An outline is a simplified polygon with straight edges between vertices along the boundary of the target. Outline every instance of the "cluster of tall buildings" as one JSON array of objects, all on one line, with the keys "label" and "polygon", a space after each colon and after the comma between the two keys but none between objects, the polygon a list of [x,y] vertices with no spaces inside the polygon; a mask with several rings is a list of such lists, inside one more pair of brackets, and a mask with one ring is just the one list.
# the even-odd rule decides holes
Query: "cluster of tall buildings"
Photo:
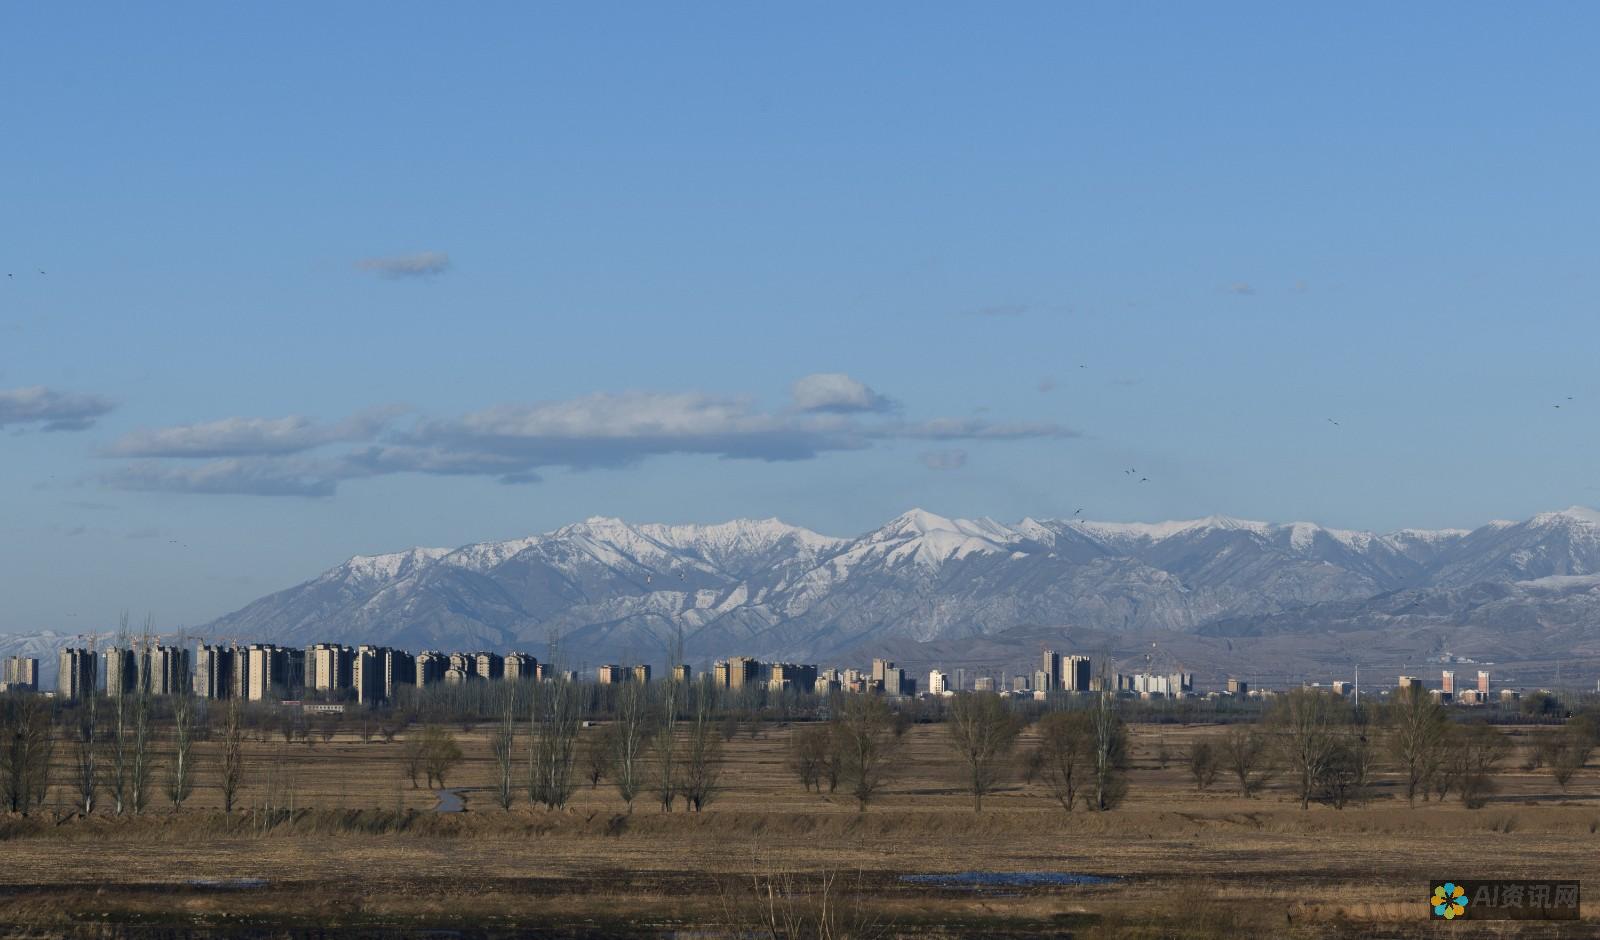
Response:
[{"label": "cluster of tall buildings", "polygon": [[[410,652],[376,645],[317,644],[303,649],[272,644],[228,645],[201,644],[194,649],[153,644],[103,649],[67,648],[59,654],[58,695],[69,700],[81,699],[99,689],[112,696],[140,693],[169,695],[187,691],[201,698],[257,701],[288,698],[308,692],[370,704],[392,701],[399,687],[489,680],[546,678],[543,667],[529,654]],[[36,690],[37,661],[31,661],[33,681]],[[9,678],[13,665],[8,661],[6,674]]]}]

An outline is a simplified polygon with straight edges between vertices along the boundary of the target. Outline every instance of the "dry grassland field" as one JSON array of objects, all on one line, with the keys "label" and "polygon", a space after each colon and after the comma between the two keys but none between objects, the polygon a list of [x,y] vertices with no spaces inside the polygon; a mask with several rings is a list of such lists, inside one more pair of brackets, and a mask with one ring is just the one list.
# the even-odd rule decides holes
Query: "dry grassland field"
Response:
[{"label": "dry grassland field", "polygon": [[[435,796],[404,779],[400,741],[363,743],[348,733],[315,745],[251,740],[243,810],[223,816],[205,744],[200,787],[178,815],[161,805],[137,820],[68,813],[65,787],[34,818],[0,818],[0,919],[11,936],[360,936],[457,927],[461,936],[773,936],[755,929],[756,894],[770,885],[794,907],[831,905],[839,936],[1281,937],[1600,936],[1600,909],[1591,901],[1581,924],[1430,923],[1425,918],[1430,879],[1488,877],[1576,878],[1591,892],[1600,885],[1600,775],[1586,767],[1563,793],[1545,772],[1523,773],[1513,755],[1487,808],[1473,811],[1453,800],[1407,807],[1392,774],[1381,777],[1369,801],[1342,810],[1316,805],[1303,812],[1282,782],[1247,800],[1230,791],[1228,777],[1197,793],[1182,758],[1189,744],[1219,727],[1134,725],[1128,799],[1109,813],[1063,812],[1041,787],[1013,777],[975,815],[941,725],[915,725],[906,734],[889,791],[861,814],[847,796],[804,792],[786,765],[790,725],[745,729],[726,747],[721,791],[705,812],[662,814],[646,794],[628,815],[610,783],[582,787],[570,809],[558,812],[494,805],[488,728],[452,728],[467,757],[448,782],[463,789],[466,812],[438,815]],[[1091,885],[940,885],[903,880],[908,876],[968,871],[1078,873],[1112,879]],[[269,787],[294,800],[292,819],[267,830],[251,822]],[[1541,730],[1512,729],[1522,749]]]}]

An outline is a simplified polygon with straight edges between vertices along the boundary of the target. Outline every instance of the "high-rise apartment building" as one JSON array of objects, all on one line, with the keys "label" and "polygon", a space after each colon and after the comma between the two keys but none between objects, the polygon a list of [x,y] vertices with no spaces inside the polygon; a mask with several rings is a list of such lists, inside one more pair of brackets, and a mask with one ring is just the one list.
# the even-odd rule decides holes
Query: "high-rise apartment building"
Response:
[{"label": "high-rise apartment building", "polygon": [[247,651],[248,673],[247,697],[254,701],[268,700],[276,696],[298,694],[305,686],[306,670],[305,651],[297,648],[284,648],[269,644],[252,644]]},{"label": "high-rise apartment building", "polygon": [[211,699],[226,699],[232,697],[235,686],[232,670],[235,662],[234,651],[230,648],[216,645],[200,644],[195,651],[193,665],[193,693],[196,697]]},{"label": "high-rise apartment building", "polygon": [[496,680],[504,678],[505,670],[505,660],[503,656],[492,652],[479,652],[474,655],[473,669],[478,678],[486,680]]},{"label": "high-rise apartment building", "polygon": [[397,686],[414,684],[414,658],[405,652],[372,645],[360,645],[354,655],[351,684],[358,701],[364,705],[392,701]]},{"label": "high-rise apartment building", "polygon": [[105,652],[105,691],[108,696],[115,697],[134,694],[139,689],[139,660],[132,648],[110,647]]},{"label": "high-rise apartment building", "polygon": [[1085,655],[1072,655],[1063,658],[1061,681],[1063,690],[1074,692],[1086,692],[1091,691],[1093,672],[1092,658]]},{"label": "high-rise apartment building", "polygon": [[354,682],[354,652],[350,647],[337,644],[316,644],[306,650],[306,685],[311,690],[327,694],[335,694],[352,689]]},{"label": "high-rise apartment building", "polygon": [[139,657],[139,681],[147,693],[159,696],[189,694],[192,690],[189,649],[182,647],[169,647],[158,644],[143,649]]},{"label": "high-rise apartment building", "polygon": [[747,685],[756,685],[759,681],[761,670],[761,664],[758,660],[748,657],[731,657],[727,662],[727,687],[733,689],[739,689]]},{"label": "high-rise apartment building", "polygon": [[60,651],[58,658],[58,671],[57,684],[58,696],[69,701],[78,701],[87,698],[95,693],[97,684],[97,657],[91,649],[69,648]]},{"label": "high-rise apartment building", "polygon": [[930,670],[929,679],[929,685],[928,690],[930,694],[937,695],[945,695],[949,691],[948,684],[948,679],[945,673],[937,669]]},{"label": "high-rise apartment building", "polygon": [[17,655],[7,658],[0,669],[0,687],[8,690],[38,692],[39,662],[37,658]]},{"label": "high-rise apartment building", "polygon": [[1479,670],[1477,674],[1477,689],[1480,694],[1487,696],[1490,690],[1490,672],[1487,670]]},{"label": "high-rise apartment building", "polygon": [[1057,691],[1063,689],[1062,656],[1054,650],[1046,649],[1042,655],[1041,671],[1044,677],[1042,685],[1036,676],[1035,688],[1045,691]]},{"label": "high-rise apartment building", "polygon": [[420,688],[443,681],[445,673],[450,667],[450,660],[443,653],[435,651],[425,651],[416,655],[415,660],[415,683]]},{"label": "high-rise apartment building", "polygon": [[530,654],[514,652],[505,655],[503,667],[505,679],[513,681],[522,680],[534,680],[537,676],[537,659]]},{"label": "high-rise apartment building", "polygon": [[1447,696],[1453,695],[1454,691],[1454,680],[1455,678],[1453,670],[1443,670],[1441,674],[1441,682],[1440,691]]},{"label": "high-rise apartment building", "polygon": [[797,691],[809,691],[815,688],[818,671],[816,666],[787,663],[772,663],[769,668],[768,689],[774,691],[781,691],[787,689]]}]

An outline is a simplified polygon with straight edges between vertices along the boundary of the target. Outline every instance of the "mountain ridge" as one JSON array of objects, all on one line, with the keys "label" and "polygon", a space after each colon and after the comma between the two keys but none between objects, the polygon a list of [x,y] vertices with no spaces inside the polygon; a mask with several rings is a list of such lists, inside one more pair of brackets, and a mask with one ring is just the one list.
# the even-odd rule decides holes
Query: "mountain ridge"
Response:
[{"label": "mountain ridge", "polygon": [[201,628],[204,632],[296,643],[326,641],[502,648],[543,644],[554,633],[568,649],[588,656],[654,656],[682,629],[691,655],[702,658],[735,654],[820,658],[883,639],[927,641],[999,633],[1021,625],[1054,623],[1098,630],[1195,632],[1215,623],[1278,616],[1328,603],[1361,604],[1399,590],[1452,589],[1474,584],[1600,573],[1600,512],[1574,506],[1517,523],[1492,522],[1474,529],[1400,529],[1385,533],[1332,528],[1309,522],[1269,523],[1224,516],[1156,523],[1123,523],[1025,517],[1017,523],[947,517],[916,507],[853,539],[830,536],[774,518],[695,524],[632,523],[603,515],[518,539],[354,557],[307,582],[266,596]]}]

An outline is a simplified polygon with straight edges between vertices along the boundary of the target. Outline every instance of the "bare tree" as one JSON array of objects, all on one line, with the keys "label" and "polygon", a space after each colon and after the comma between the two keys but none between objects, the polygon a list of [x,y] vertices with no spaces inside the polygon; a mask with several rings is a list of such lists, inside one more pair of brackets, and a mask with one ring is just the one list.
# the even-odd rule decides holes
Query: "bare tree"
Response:
[{"label": "bare tree", "polygon": [[1470,809],[1481,809],[1495,790],[1494,773],[1510,751],[1510,742],[1503,733],[1486,722],[1456,727],[1449,737],[1449,766],[1456,781],[1458,791],[1464,805]]},{"label": "bare tree", "polygon": [[224,719],[218,746],[218,778],[225,813],[231,813],[244,777],[244,730],[242,708],[238,700],[232,699],[224,712]]},{"label": "bare tree", "polygon": [[74,784],[76,789],[78,806],[86,814],[92,814],[95,808],[100,784],[99,750],[101,746],[98,729],[98,719],[99,697],[91,687],[86,692],[84,707],[79,710],[73,733],[74,749]]},{"label": "bare tree", "polygon": [[890,774],[893,756],[900,740],[894,733],[892,710],[880,696],[869,694],[844,696],[832,722],[831,734],[836,748],[837,773],[858,803],[858,809],[863,813],[873,798],[879,795]]},{"label": "bare tree", "polygon": [[822,779],[827,769],[832,748],[828,725],[814,725],[799,726],[790,736],[788,767],[796,774],[805,790],[815,789],[820,792]]},{"label": "bare tree", "polygon": [[590,782],[592,790],[597,788],[600,781],[609,777],[613,772],[613,755],[615,747],[613,739],[615,724],[609,724],[597,728],[584,739],[582,751],[582,762],[584,777]]},{"label": "bare tree", "polygon": [[544,805],[548,809],[562,809],[571,797],[573,789],[572,774],[575,747],[581,722],[582,704],[578,684],[559,675],[556,637],[552,635],[549,663],[558,677],[535,683],[531,703],[531,725],[528,787],[530,802]]},{"label": "bare tree", "polygon": [[1188,766],[1191,775],[1195,782],[1197,789],[1204,791],[1215,781],[1219,768],[1219,756],[1216,748],[1209,740],[1201,739],[1190,745]]},{"label": "bare tree", "polygon": [[716,693],[711,684],[703,681],[696,686],[693,696],[693,704],[684,756],[682,792],[691,811],[700,812],[717,795],[722,763],[722,742],[715,724]]},{"label": "bare tree", "polygon": [[401,756],[404,770],[414,789],[418,787],[418,775],[422,773],[425,760],[425,743],[420,734],[408,735],[402,746]]},{"label": "bare tree", "polygon": [[1045,715],[1038,723],[1039,742],[1031,760],[1036,773],[1049,792],[1067,812],[1071,811],[1089,777],[1089,757],[1093,750],[1093,730],[1086,711],[1054,711]]},{"label": "bare tree", "polygon": [[1398,690],[1385,715],[1388,751],[1400,768],[1408,801],[1413,806],[1419,793],[1427,799],[1432,778],[1438,773],[1447,756],[1446,740],[1449,723],[1443,707],[1418,686]]},{"label": "bare tree", "polygon": [[1549,768],[1553,778],[1564,792],[1573,778],[1585,765],[1594,747],[1585,730],[1572,725],[1568,725],[1545,737],[1539,748],[1542,763]]},{"label": "bare tree", "polygon": [[1125,724],[1117,710],[1103,670],[1100,696],[1096,707],[1090,713],[1092,751],[1090,757],[1091,780],[1086,803],[1089,809],[1100,811],[1110,810],[1120,803],[1127,791],[1126,772],[1128,764],[1128,737]]},{"label": "bare tree", "polygon": [[1324,692],[1308,688],[1297,688],[1279,697],[1268,714],[1268,721],[1284,765],[1294,777],[1302,809],[1307,809],[1330,760],[1334,757],[1341,742],[1341,729],[1348,721],[1348,710],[1342,701]]},{"label": "bare tree", "polygon": [[192,793],[194,784],[194,770],[192,760],[194,701],[187,690],[183,690],[173,698],[173,743],[172,756],[167,768],[167,781],[166,792],[175,812],[181,808],[182,804]]},{"label": "bare tree", "polygon": [[48,700],[36,695],[21,695],[0,699],[0,806],[11,812],[26,814],[43,803],[49,784],[49,776],[53,747],[52,724]]},{"label": "bare tree", "polygon": [[611,760],[613,782],[630,813],[634,801],[645,785],[645,761],[650,725],[649,702],[647,688],[642,683],[628,682],[620,687],[616,699],[615,718],[609,738],[613,749]]},{"label": "bare tree", "polygon": [[503,705],[501,718],[496,727],[491,742],[491,748],[496,765],[495,795],[497,803],[505,810],[509,810],[514,802],[516,792],[515,771],[516,737],[515,721],[517,704],[515,686],[508,683],[502,693]]},{"label": "bare tree", "polygon": [[680,744],[678,730],[678,719],[681,706],[679,682],[669,677],[663,684],[651,748],[652,764],[651,783],[663,812],[672,812],[681,783]]},{"label": "bare tree", "polygon": [[1236,780],[1241,796],[1249,798],[1264,785],[1270,773],[1268,739],[1256,728],[1244,725],[1233,725],[1228,728],[1218,746],[1218,754],[1221,765]]},{"label": "bare tree", "polygon": [[1004,776],[1021,727],[1016,717],[997,694],[990,692],[959,692],[949,702],[946,726],[951,745],[967,767],[967,786],[974,799],[974,812],[981,812],[983,797],[997,788]]},{"label": "bare tree", "polygon": [[437,779],[437,785],[442,788],[446,786],[446,777],[463,758],[463,753],[453,734],[438,725],[427,725],[421,733],[423,770],[431,788]]}]

